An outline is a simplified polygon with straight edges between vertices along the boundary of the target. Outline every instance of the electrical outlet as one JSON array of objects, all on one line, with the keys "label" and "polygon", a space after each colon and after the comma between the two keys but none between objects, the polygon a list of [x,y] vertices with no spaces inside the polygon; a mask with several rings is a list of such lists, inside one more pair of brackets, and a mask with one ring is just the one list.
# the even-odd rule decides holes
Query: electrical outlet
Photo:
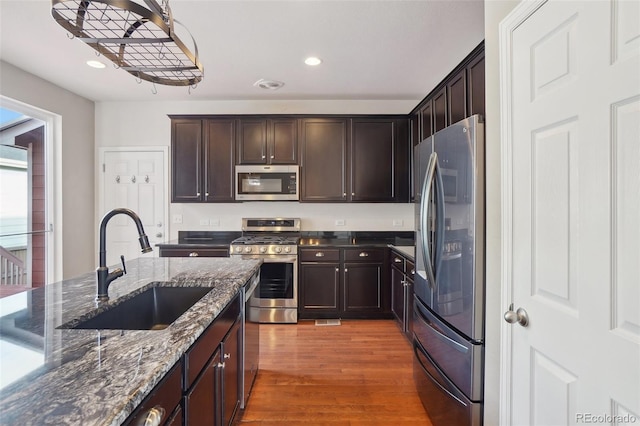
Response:
[{"label": "electrical outlet", "polygon": [[175,224],[179,224],[183,223],[183,218],[182,214],[174,214],[173,217],[173,223]]},{"label": "electrical outlet", "polygon": [[220,225],[220,220],[218,219],[210,219],[209,221],[209,225],[215,227],[219,227]]},{"label": "electrical outlet", "polygon": [[345,220],[343,219],[336,219],[335,221],[335,225],[338,226],[345,226]]},{"label": "electrical outlet", "polygon": [[402,227],[403,225],[403,220],[393,220],[393,227]]},{"label": "electrical outlet", "polygon": [[207,219],[200,219],[199,224],[202,226],[208,226],[209,224],[209,220]]}]

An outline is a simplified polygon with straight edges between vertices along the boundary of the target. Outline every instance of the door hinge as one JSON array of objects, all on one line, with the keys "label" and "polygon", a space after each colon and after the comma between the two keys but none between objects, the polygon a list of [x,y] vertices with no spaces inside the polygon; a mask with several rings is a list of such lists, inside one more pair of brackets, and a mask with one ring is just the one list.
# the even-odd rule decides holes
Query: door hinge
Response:
[{"label": "door hinge", "polygon": [[102,170],[104,174],[106,171],[106,167],[104,162],[102,165]]}]

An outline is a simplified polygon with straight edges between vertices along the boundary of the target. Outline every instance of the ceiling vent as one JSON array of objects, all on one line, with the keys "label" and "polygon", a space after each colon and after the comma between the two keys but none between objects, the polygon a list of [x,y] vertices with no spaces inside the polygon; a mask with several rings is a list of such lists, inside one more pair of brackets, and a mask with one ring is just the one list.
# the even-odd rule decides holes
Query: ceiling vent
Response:
[{"label": "ceiling vent", "polygon": [[274,80],[260,79],[254,83],[254,86],[269,90],[276,90],[284,86],[284,82]]}]

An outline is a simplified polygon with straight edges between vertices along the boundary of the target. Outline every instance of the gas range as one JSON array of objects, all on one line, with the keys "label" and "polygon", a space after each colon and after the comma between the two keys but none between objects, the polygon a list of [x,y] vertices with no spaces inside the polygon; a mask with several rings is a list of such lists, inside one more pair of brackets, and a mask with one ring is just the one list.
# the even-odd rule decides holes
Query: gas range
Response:
[{"label": "gas range", "polygon": [[230,253],[233,255],[244,255],[253,254],[264,255],[297,254],[297,248],[300,237],[300,219],[294,218],[242,218],[242,224],[243,236],[232,241],[230,247]]}]

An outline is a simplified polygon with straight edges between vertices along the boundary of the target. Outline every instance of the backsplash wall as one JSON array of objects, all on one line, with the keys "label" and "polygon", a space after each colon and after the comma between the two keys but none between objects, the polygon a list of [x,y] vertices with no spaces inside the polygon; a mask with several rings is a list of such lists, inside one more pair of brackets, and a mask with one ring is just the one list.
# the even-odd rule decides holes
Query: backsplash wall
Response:
[{"label": "backsplash wall", "polygon": [[220,231],[240,231],[242,217],[294,217],[302,219],[301,225],[303,231],[414,231],[414,205],[409,203],[398,204],[394,203],[311,203],[286,202],[244,202],[240,203],[209,203],[205,204],[189,203],[174,203],[170,205],[170,240],[178,239],[178,231],[195,230]]}]

